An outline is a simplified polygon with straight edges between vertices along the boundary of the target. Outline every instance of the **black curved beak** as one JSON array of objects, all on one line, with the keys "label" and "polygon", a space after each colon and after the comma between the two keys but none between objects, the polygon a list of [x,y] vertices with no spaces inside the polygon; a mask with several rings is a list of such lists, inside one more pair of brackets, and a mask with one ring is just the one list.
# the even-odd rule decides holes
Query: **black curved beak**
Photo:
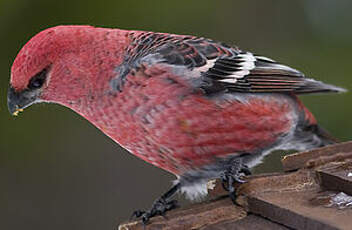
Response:
[{"label": "black curved beak", "polygon": [[7,99],[8,109],[11,114],[15,116],[17,116],[19,112],[23,111],[23,109],[29,106],[35,102],[39,93],[28,90],[24,90],[19,92],[16,92],[14,88],[10,86],[8,90]]}]

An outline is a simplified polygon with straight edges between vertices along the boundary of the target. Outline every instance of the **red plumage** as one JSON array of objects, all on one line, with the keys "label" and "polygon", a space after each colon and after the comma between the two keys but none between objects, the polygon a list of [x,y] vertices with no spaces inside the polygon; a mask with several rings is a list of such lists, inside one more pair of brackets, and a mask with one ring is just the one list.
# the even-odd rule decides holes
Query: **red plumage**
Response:
[{"label": "red plumage", "polygon": [[[208,179],[221,177],[225,173],[231,172],[230,177],[236,180],[242,164],[253,166],[266,154],[277,148],[302,150],[332,143],[333,139],[317,125],[314,117],[297,98],[295,94],[323,92],[339,92],[344,90],[303,76],[301,72],[264,57],[240,50],[212,40],[188,36],[148,32],[98,28],[86,26],[60,26],[45,30],[34,37],[20,51],[13,64],[8,101],[10,111],[14,113],[34,103],[43,102],[59,103],[72,109],[83,116],[110,137],[135,155],[178,176],[178,187],[192,194],[191,186],[206,183]],[[146,219],[156,214],[152,211],[145,215]],[[203,190],[194,192],[202,194]]]},{"label": "red plumage", "polygon": [[[295,108],[291,104],[291,98],[277,98],[273,97],[265,98],[248,98],[246,104],[230,98],[218,98],[208,99],[203,97],[202,93],[192,92],[188,86],[167,80],[176,77],[167,72],[147,77],[138,73],[132,79],[127,81],[122,92],[105,106],[100,100],[94,107],[104,107],[96,110],[87,119],[98,126],[111,137],[133,153],[144,160],[173,173],[179,175],[207,164],[211,163],[218,157],[245,152],[254,152],[272,145],[280,135],[288,132],[294,125],[290,114]],[[100,122],[117,124],[115,130],[104,126]]]}]

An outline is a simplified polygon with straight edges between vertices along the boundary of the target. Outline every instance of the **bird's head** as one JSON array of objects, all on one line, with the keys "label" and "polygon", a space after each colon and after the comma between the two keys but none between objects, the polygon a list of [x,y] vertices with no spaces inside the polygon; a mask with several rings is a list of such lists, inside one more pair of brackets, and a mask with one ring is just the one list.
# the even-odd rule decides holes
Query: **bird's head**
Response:
[{"label": "bird's head", "polygon": [[116,30],[100,28],[96,28],[89,26],[57,26],[43,31],[34,36],[21,50],[18,54],[12,66],[10,85],[8,92],[8,107],[11,114],[16,115],[25,108],[35,103],[44,102],[52,102],[61,104],[72,108],[81,102],[83,97],[86,97],[99,91],[99,87],[104,87],[103,79],[109,77],[113,77],[114,68],[122,60],[121,53],[124,45],[120,43],[121,30]]}]

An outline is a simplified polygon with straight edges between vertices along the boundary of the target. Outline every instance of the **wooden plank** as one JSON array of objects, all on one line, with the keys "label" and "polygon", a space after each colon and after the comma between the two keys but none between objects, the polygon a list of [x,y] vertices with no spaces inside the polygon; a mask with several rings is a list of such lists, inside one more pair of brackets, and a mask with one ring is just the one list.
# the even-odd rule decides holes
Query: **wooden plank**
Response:
[{"label": "wooden plank", "polygon": [[251,214],[244,218],[239,220],[235,220],[229,221],[222,223],[209,226],[206,227],[201,229],[202,230],[249,230],[253,229],[268,230],[288,230],[290,229],[284,226],[270,221],[266,219],[256,215]]},{"label": "wooden plank", "polygon": [[[352,152],[352,141],[341,143],[340,143],[323,147],[304,152],[301,152],[285,156],[282,160],[282,163],[284,171],[291,171],[306,167],[308,162],[312,160],[315,161],[322,157],[326,157],[328,158],[335,154]],[[320,164],[323,164],[330,161],[334,161],[331,159],[320,159],[324,162],[320,162]]]},{"label": "wooden plank", "polygon": [[170,229],[174,230],[193,229],[199,229],[210,225],[214,225],[226,221],[233,221],[238,220],[243,218],[247,215],[246,211],[242,208],[233,204],[231,200],[227,198],[223,199],[191,205],[190,207],[183,209],[178,209],[168,212],[165,217],[155,217],[151,219],[147,226],[143,226],[140,221],[136,221],[120,225],[118,229],[121,230],[157,230],[161,229],[165,230]]},{"label": "wooden plank", "polygon": [[[324,212],[325,215],[319,218],[317,215],[312,215],[306,210],[302,209],[304,202],[308,199],[301,199],[297,193],[287,193],[285,194],[276,195],[276,199],[268,199],[268,197],[263,198],[255,197],[250,197],[248,200],[248,206],[250,211],[265,217],[273,221],[284,224],[289,227],[294,229],[305,230],[327,230],[350,229],[349,226],[334,226],[334,223],[328,223],[328,221],[334,220],[330,217],[335,217],[332,212]],[[290,202],[284,202],[286,198]],[[332,211],[336,213],[336,210]],[[308,195],[306,194],[300,194],[303,195]],[[318,214],[323,214],[321,212]],[[294,200],[292,199],[294,196]]]},{"label": "wooden plank", "polygon": [[324,230],[347,229],[351,229],[352,223],[352,209],[348,209],[340,210],[336,207],[332,207],[328,208],[329,200],[332,196],[328,195],[321,199],[321,189],[318,183],[316,183],[314,170],[300,170],[293,173],[261,178],[256,178],[241,186],[240,189],[240,196],[237,201],[250,212],[264,217],[293,229],[312,230]]},{"label": "wooden plank", "polygon": [[346,193],[347,194],[352,195],[352,161],[347,161],[349,162],[344,162],[338,163],[334,162],[324,166],[316,170],[318,179],[321,186],[328,190],[332,190]]}]

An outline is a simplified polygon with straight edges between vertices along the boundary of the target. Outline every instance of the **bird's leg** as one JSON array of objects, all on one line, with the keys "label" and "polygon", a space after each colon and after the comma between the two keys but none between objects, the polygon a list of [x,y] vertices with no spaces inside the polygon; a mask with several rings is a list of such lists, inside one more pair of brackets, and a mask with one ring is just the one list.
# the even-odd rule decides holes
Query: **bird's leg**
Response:
[{"label": "bird's leg", "polygon": [[149,219],[155,216],[159,215],[164,216],[165,213],[170,210],[177,207],[177,200],[173,200],[169,199],[180,189],[180,184],[178,183],[156,200],[154,202],[150,210],[146,211],[144,211],[138,210],[133,212],[132,217],[137,217],[137,218],[141,217],[142,219],[143,224],[145,225],[148,223]]},{"label": "bird's leg", "polygon": [[229,192],[229,195],[232,201],[235,203],[236,197],[235,189],[233,185],[234,182],[242,183],[246,182],[240,178],[242,173],[246,175],[250,175],[251,173],[248,167],[242,163],[242,158],[235,158],[230,161],[228,165],[222,173],[221,172],[220,178],[222,182],[222,185],[225,190]]}]

